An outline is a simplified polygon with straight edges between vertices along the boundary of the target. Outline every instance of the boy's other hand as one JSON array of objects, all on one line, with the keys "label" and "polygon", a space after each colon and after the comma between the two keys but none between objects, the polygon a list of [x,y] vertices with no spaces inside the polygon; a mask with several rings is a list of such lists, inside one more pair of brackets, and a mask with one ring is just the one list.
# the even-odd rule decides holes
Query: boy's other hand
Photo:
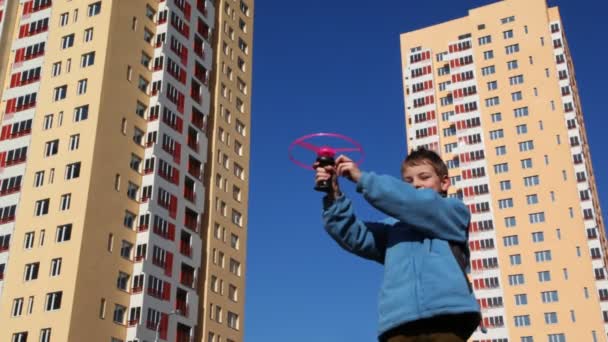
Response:
[{"label": "boy's other hand", "polygon": [[336,163],[336,171],[338,176],[344,177],[357,184],[361,176],[361,171],[353,160],[341,154],[336,160],[335,165]]}]

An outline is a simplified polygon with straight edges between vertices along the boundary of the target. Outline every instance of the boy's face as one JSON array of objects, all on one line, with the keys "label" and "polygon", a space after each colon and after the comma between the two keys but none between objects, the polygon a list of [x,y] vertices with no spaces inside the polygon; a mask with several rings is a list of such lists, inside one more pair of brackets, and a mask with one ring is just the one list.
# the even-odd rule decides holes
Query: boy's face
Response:
[{"label": "boy's face", "polygon": [[439,193],[446,193],[450,185],[450,181],[448,176],[439,177],[434,168],[428,163],[422,163],[417,165],[409,165],[404,168],[402,175],[404,181],[412,185],[417,189],[421,188],[432,189]]}]

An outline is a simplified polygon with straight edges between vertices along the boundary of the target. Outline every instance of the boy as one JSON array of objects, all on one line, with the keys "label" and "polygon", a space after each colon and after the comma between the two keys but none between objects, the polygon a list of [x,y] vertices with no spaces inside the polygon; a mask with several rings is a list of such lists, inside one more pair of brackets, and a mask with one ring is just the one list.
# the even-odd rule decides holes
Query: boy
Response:
[{"label": "boy", "polygon": [[[334,166],[317,167],[315,181],[331,180],[332,189],[324,199],[323,218],[327,232],[346,250],[362,257],[384,264],[385,270],[379,301],[379,340],[383,342],[430,341],[466,341],[480,323],[480,311],[464,272],[468,264],[468,229],[470,214],[467,208],[460,200],[446,197],[450,183],[446,165],[436,153],[425,149],[419,149],[411,152],[402,164],[401,171],[404,182],[390,176],[362,172],[352,160],[344,156],[338,156]],[[390,221],[379,223],[363,222],[356,218],[350,201],[341,193],[336,176],[341,176],[357,184],[357,189],[372,206],[391,217]]]}]

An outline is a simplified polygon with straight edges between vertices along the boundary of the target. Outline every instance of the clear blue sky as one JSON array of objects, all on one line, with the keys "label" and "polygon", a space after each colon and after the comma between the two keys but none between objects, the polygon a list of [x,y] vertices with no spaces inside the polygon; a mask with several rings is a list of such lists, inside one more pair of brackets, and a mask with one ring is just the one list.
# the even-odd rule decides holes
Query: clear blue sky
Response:
[{"label": "clear blue sky", "polygon": [[[320,194],[313,191],[313,173],[296,167],[287,159],[287,147],[294,139],[309,133],[325,131],[343,133],[360,141],[369,155],[361,168],[398,176],[400,162],[406,153],[399,41],[399,34],[466,15],[468,9],[495,2],[486,0],[457,1],[449,0],[415,1],[311,0],[307,1],[257,0],[255,6],[251,164],[245,336],[247,342],[366,342],[375,340],[377,315],[376,306],[382,267],[348,254],[339,248],[322,229]],[[607,53],[605,15],[608,5],[602,0],[553,0],[548,4],[560,6],[569,43],[572,50],[601,201],[608,212],[608,156],[606,138],[608,112],[606,107],[608,71],[605,57]],[[380,217],[359,199],[355,204],[361,217],[371,219]],[[345,184],[347,194],[354,195],[354,187]]]}]

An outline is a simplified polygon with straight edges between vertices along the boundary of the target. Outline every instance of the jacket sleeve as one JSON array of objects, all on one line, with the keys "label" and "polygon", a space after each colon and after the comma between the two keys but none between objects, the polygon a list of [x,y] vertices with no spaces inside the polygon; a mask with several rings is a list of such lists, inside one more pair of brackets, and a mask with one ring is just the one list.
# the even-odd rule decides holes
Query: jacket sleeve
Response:
[{"label": "jacket sleeve", "polygon": [[372,172],[363,172],[357,184],[357,189],[372,206],[386,214],[402,222],[424,234],[439,239],[466,243],[468,226],[470,221],[470,214],[467,207],[460,200],[453,198],[445,198],[432,189],[416,189],[409,184],[392,176],[378,175]]},{"label": "jacket sleeve", "polygon": [[356,218],[353,210],[351,201],[343,195],[336,199],[332,204],[324,203],[323,219],[326,230],[333,239],[344,249],[354,254],[383,264],[386,250],[387,230],[390,226],[388,224],[364,222]]}]

